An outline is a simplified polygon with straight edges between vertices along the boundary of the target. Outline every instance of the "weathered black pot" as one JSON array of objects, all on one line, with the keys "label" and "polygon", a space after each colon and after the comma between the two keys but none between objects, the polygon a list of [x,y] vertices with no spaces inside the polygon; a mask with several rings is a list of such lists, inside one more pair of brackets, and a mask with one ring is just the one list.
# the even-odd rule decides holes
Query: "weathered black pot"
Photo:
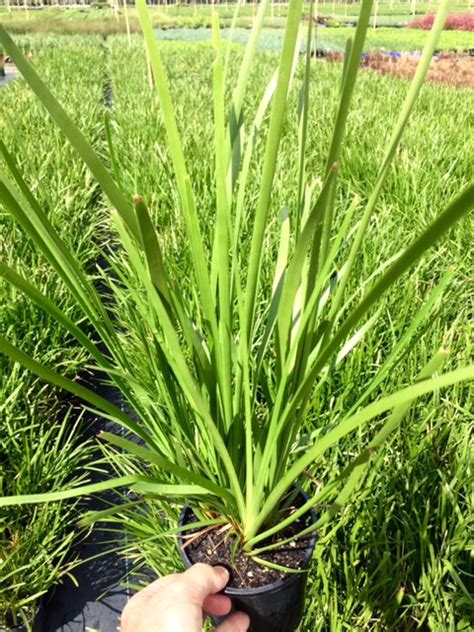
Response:
[{"label": "weathered black pot", "polygon": [[10,627],[7,629],[0,627],[0,632],[27,632],[27,629],[25,625],[24,624],[13,627]]},{"label": "weathered black pot", "polygon": [[[43,600],[41,598],[35,613],[34,619],[30,627],[33,632],[40,632],[42,631],[44,612],[43,604]],[[27,627],[23,624],[12,627],[10,627],[6,630],[0,626],[0,632],[27,632]]]},{"label": "weathered black pot", "polygon": [[[283,579],[261,587],[248,589],[226,588],[223,593],[231,598],[233,603],[233,610],[243,611],[249,615],[251,621],[250,632],[292,632],[296,630],[303,616],[307,578],[307,572],[297,574],[289,574]],[[180,554],[187,569],[193,565],[184,548],[184,539],[181,531],[178,537]],[[316,542],[316,534],[313,533],[307,548],[304,563],[304,569],[308,568]],[[187,525],[193,510],[189,507],[185,507],[180,516],[179,526]],[[211,617],[214,625],[221,623],[225,618]],[[312,510],[311,515],[312,524],[316,521],[316,515]],[[306,501],[308,497],[304,493],[300,492]]]},{"label": "weathered black pot", "polygon": [[27,632],[27,627],[23,624],[12,627],[8,627],[7,629],[0,627],[0,632]]}]

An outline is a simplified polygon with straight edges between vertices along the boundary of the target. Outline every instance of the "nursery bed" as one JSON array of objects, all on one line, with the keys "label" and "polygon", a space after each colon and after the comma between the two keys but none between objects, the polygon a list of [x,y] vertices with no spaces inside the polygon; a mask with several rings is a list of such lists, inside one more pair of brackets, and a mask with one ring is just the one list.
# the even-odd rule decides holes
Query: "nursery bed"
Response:
[{"label": "nursery bed", "polygon": [[[368,32],[364,50],[369,51],[375,50],[386,51],[422,51],[426,37],[426,31],[415,29],[397,29],[381,27]],[[319,53],[344,51],[346,42],[349,37],[354,37],[355,29],[351,27],[317,27],[313,39],[313,45]],[[179,28],[155,28],[155,37],[161,41],[181,41],[190,43],[202,41],[210,41],[212,36],[212,29],[204,27],[192,28],[183,26]],[[469,50],[474,47],[474,34],[470,32],[458,31],[443,31],[437,46],[439,50]],[[259,38],[259,49],[267,51],[278,52],[281,48],[283,40],[283,29],[264,27]],[[232,35],[232,41],[237,44],[245,45],[248,40],[250,31],[245,28],[236,28]],[[230,38],[231,33],[230,28],[224,28],[221,33],[224,39]],[[306,45],[304,37],[300,48],[303,52]]]},{"label": "nursery bed", "polygon": [[[56,221],[73,227],[66,235],[86,266],[91,263],[94,249],[88,236],[101,234],[96,195],[92,188],[76,190],[81,178],[81,169],[69,147],[59,140],[56,145],[46,114],[35,106],[31,93],[22,80],[10,82],[16,75],[14,66],[6,64],[8,86],[1,93],[0,135],[10,152],[21,158],[21,168],[26,181],[48,182],[47,193],[40,202]],[[40,491],[33,458],[41,433],[48,437],[45,451],[39,448],[45,462],[44,477],[59,471],[61,458],[79,469],[82,465],[78,456],[89,443],[67,428],[87,428],[86,418],[79,419],[62,396],[27,374],[18,374],[2,355],[0,397],[5,391],[9,404],[1,400],[0,418],[10,431],[2,446],[6,454],[11,454],[20,434],[14,428],[38,428],[28,436],[25,452],[12,466],[12,476],[2,460],[0,472],[11,480],[26,478],[26,472],[31,469],[31,493]],[[68,90],[70,111],[86,128],[86,132],[97,147],[101,142],[100,101],[103,63],[99,39],[34,38],[18,38],[18,43],[60,97]],[[77,590],[67,577],[63,577],[64,584],[48,593],[42,600],[36,630],[77,629],[94,628],[94,622],[104,618],[96,612],[109,612],[111,603],[120,599],[120,590],[116,590],[99,607],[92,604],[107,587],[123,575],[119,562],[111,557],[84,566],[74,571],[81,585]],[[38,520],[27,518],[18,529],[19,537],[15,570],[9,560],[10,550],[0,522],[1,554],[5,552],[2,570],[17,573],[19,587],[26,587],[16,598],[13,586],[0,578],[0,593],[7,600],[23,599],[42,592],[58,581],[72,556],[65,558],[56,574],[46,575],[60,546],[67,553],[74,539],[75,524],[79,514],[73,514],[74,504],[65,503],[58,511],[62,513],[60,536],[55,540],[56,527],[51,524],[55,515],[54,505],[46,506],[41,515],[50,515],[45,532],[49,542],[42,541],[38,556],[30,555],[26,533],[35,531]],[[55,362],[71,375],[75,375],[84,358],[40,310],[26,307],[22,301],[12,300],[11,290],[0,284],[2,300],[1,320],[3,334],[8,326],[22,341],[29,340],[38,357],[54,352]],[[14,267],[46,291],[58,296],[64,291],[38,256],[31,252],[24,234],[18,229],[13,238],[10,218],[4,213],[0,218],[0,248],[3,262]],[[103,537],[97,534],[75,550],[86,557],[103,548]],[[57,449],[56,438],[64,427],[66,438]],[[65,473],[66,480],[57,480],[57,486],[74,480],[75,474]],[[51,162],[54,157],[62,170],[52,173]],[[15,516],[12,512],[7,518],[9,527],[16,527]],[[99,630],[116,630],[116,621],[107,628],[101,623]],[[64,295],[63,306],[70,306],[72,302]],[[16,493],[13,484],[11,490],[3,488],[2,493]],[[96,65],[92,73],[88,67],[93,59]],[[40,196],[46,192],[42,187],[36,194]],[[120,603],[113,606],[116,611],[123,607]],[[84,533],[77,532],[78,537],[84,537]]]},{"label": "nursery bed", "polygon": [[[427,81],[450,85],[459,88],[474,88],[474,57],[466,54],[444,53],[432,61],[427,77]],[[414,76],[418,60],[405,54],[390,58],[379,53],[372,53],[365,58],[362,65],[367,69],[383,75],[389,75],[409,80]]]},{"label": "nursery bed", "polygon": [[[353,515],[358,516],[354,527],[351,517],[324,551],[319,548],[310,576],[311,604],[302,632],[326,629],[329,620],[337,620],[353,629],[368,629],[375,619],[381,620],[381,631],[390,619],[399,621],[402,630],[427,612],[439,631],[463,620],[462,602],[456,604],[447,564],[463,574],[463,551],[457,547],[467,529],[456,517],[467,512],[464,499],[468,459],[459,448],[469,421],[458,412],[469,409],[469,398],[461,389],[452,396],[453,406],[445,409],[428,431],[418,431],[416,423],[395,442],[387,456],[388,486],[375,477],[370,495],[361,498]],[[368,268],[381,250],[394,250],[446,203],[470,175],[470,165],[459,149],[463,141],[463,127],[467,126],[470,95],[442,86],[426,86],[403,145],[381,205],[381,222],[371,228],[372,238],[360,266]],[[146,197],[159,219],[164,239],[179,243],[179,220],[175,215],[166,168],[166,155],[156,150],[156,139],[162,142],[163,128],[156,114],[156,104],[147,87],[142,43],[135,37],[124,65],[125,37],[108,40],[111,73],[116,89],[115,135],[116,151],[127,177],[123,185],[130,197],[138,190]],[[126,569],[123,560],[112,554],[82,565],[75,572],[79,585],[78,589],[68,578],[44,600],[43,624],[38,632],[115,632],[119,615],[130,594],[120,583]],[[210,165],[206,157],[210,106],[204,90],[212,63],[211,48],[186,44],[163,45],[167,66],[174,74],[172,87],[181,126],[186,129],[187,150],[194,148],[193,175],[204,209],[213,207],[206,197]],[[344,157],[343,176],[348,197],[355,191],[363,194],[379,158],[374,137],[383,142],[387,124],[400,104],[404,83],[362,72],[357,97],[365,105],[363,123],[355,116],[349,133],[354,137],[354,152]],[[319,109],[310,117],[311,169],[325,142],[324,125],[331,119],[334,94],[339,85],[339,65],[317,64],[314,107]],[[461,283],[455,299],[441,308],[440,325],[423,340],[417,352],[416,364],[441,341],[445,325],[456,323],[456,339],[449,341],[455,355],[469,355],[466,326],[469,296]],[[390,345],[390,313],[416,310],[435,271],[443,269],[441,253],[436,253],[430,262],[416,270],[400,302],[395,294],[386,306],[388,324],[374,334]],[[453,261],[468,277],[465,255],[469,250],[471,232],[467,223],[457,228],[449,244]],[[279,201],[287,199],[286,176],[294,167],[289,146],[294,119],[288,120],[289,136],[284,138],[285,176],[278,180],[274,197]],[[105,548],[108,536],[96,530],[78,549],[85,557]],[[271,70],[263,55],[251,94],[259,95]],[[353,391],[362,372],[369,370],[362,361],[352,374],[343,376]],[[391,378],[402,381],[412,368],[410,357]],[[452,549],[448,552],[438,546],[438,524],[449,525],[442,536]],[[176,268],[181,273],[186,291],[186,259],[180,251]],[[419,571],[418,556],[428,558],[432,547],[438,556]],[[412,586],[411,602],[403,598],[402,586]],[[324,408],[314,411],[314,417],[327,415]],[[427,538],[420,543],[418,536],[422,528]],[[397,467],[400,462],[408,464],[405,472]],[[164,564],[157,551],[157,566]],[[437,593],[432,597],[426,586]],[[456,481],[445,486],[443,480]],[[336,459],[330,467],[339,467]]]}]

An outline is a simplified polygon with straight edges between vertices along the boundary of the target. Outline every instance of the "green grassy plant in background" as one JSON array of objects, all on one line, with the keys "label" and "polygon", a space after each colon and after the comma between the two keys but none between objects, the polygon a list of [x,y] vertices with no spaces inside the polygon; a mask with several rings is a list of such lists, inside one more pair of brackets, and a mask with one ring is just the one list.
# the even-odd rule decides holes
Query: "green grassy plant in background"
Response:
[{"label": "green grassy plant in background", "polygon": [[[136,313],[135,328],[128,333],[115,326],[90,280],[50,224],[5,150],[15,184],[6,176],[1,191],[3,203],[27,231],[71,292],[87,320],[109,349],[110,357],[101,353],[81,328],[20,278],[14,282],[76,337],[122,393],[127,404],[138,415],[138,421],[90,391],[29,357],[2,336],[2,350],[47,380],[74,393],[139,437],[143,443],[138,446],[122,436],[107,434],[104,439],[130,456],[109,454],[121,476],[104,484],[55,493],[1,500],[2,504],[62,499],[125,484],[144,497],[169,498],[172,504],[189,497],[205,524],[230,522],[247,553],[257,555],[265,550],[264,539],[290,523],[301,512],[286,517],[284,498],[294,482],[303,482],[347,436],[386,414],[358,455],[345,456],[344,466],[335,477],[328,471],[324,486],[304,484],[311,496],[301,513],[316,504],[326,507],[314,528],[324,529],[352,497],[380,445],[407,414],[414,399],[473,377],[472,366],[438,375],[446,358],[443,351],[412,369],[412,384],[390,395],[381,395],[387,377],[412,345],[419,328],[451,278],[449,272],[434,287],[423,310],[407,327],[371,380],[364,383],[347,409],[336,409],[307,435],[307,417],[338,373],[357,353],[358,346],[381,315],[376,305],[408,269],[470,208],[473,188],[467,188],[404,249],[373,268],[366,281],[353,286],[352,277],[371,218],[434,49],[446,8],[438,19],[364,205],[357,197],[349,204],[343,222],[336,224],[337,177],[345,144],[346,121],[372,3],[364,3],[354,42],[348,44],[336,122],[320,183],[309,180],[305,149],[308,137],[309,56],[302,86],[297,177],[292,188],[293,214],[283,212],[278,243],[267,240],[275,172],[287,100],[297,63],[295,54],[302,2],[292,2],[278,71],[270,81],[253,121],[245,119],[244,96],[252,63],[259,20],[245,54],[229,108],[225,105],[230,59],[214,21],[213,107],[215,164],[209,180],[215,211],[212,231],[204,231],[191,172],[176,125],[161,58],[142,2],[142,22],[167,135],[176,204],[183,216],[193,283],[188,284],[171,270],[145,204],[139,196],[132,207],[120,188],[126,174],[116,170],[118,187],[96,155],[3,31],[1,39],[22,73],[93,172],[117,212],[114,217],[124,259],[110,260],[113,276],[107,280],[119,304],[129,303]],[[257,194],[248,199],[250,166],[259,135],[266,130]],[[136,379],[135,361],[146,363],[150,379],[145,383]],[[123,351],[130,336],[142,342],[134,358]],[[119,506],[88,519],[95,520],[125,511]],[[139,521],[140,503],[134,514]]]},{"label": "green grassy plant in background", "polygon": [[[414,29],[400,29],[378,28],[368,32],[364,48],[365,51],[377,50],[398,51],[421,51],[424,45],[425,39],[423,31]],[[474,33],[466,32],[442,31],[436,46],[436,50],[468,50],[474,48]],[[351,36],[351,29],[346,28],[333,29],[329,28],[322,31],[321,35],[322,39],[336,44],[342,45],[347,38]]]},{"label": "green grassy plant in background", "polygon": [[[91,442],[83,437],[86,426],[77,406],[64,400],[64,394],[41,381],[2,354],[0,361],[0,484],[2,495],[37,493],[87,482],[94,459]],[[88,176],[82,162],[70,146],[64,144],[62,137],[41,107],[36,107],[25,83],[18,79],[0,90],[0,143],[7,144],[28,177],[42,207],[47,208],[55,229],[62,233],[80,262],[89,269],[96,256],[96,244],[102,233],[96,186]],[[71,558],[71,546],[85,532],[76,528],[80,510],[77,500],[33,507],[12,507],[0,509],[0,629],[23,623],[30,629],[38,600],[74,568],[76,559]],[[68,104],[68,109],[77,125],[86,132],[93,145],[98,148],[102,138],[102,123],[104,59],[99,38],[67,39],[22,37],[19,42],[25,53],[34,58],[41,73]],[[0,329],[8,333],[9,339],[44,361],[53,363],[67,375],[75,378],[87,362],[87,355],[64,330],[58,328],[56,321],[17,291],[2,275],[0,282]],[[9,267],[26,277],[75,320],[81,317],[73,300],[53,271],[46,266],[31,242],[8,212],[2,208],[0,215],[0,266],[3,272]]]},{"label": "green grassy plant in background", "polygon": [[[42,489],[56,489],[69,485],[80,485],[88,480],[88,469],[95,458],[92,441],[79,441],[78,421],[74,422],[72,408],[65,413],[58,404],[54,407],[52,394],[48,393],[49,408],[42,411],[44,394],[32,385],[25,395],[30,401],[26,405],[16,394],[25,387],[26,379],[21,380],[21,372],[17,364],[12,376],[17,378],[16,388],[11,391],[0,408],[2,424],[0,493],[4,495],[12,493],[28,493]],[[79,514],[78,501],[41,505],[5,508],[0,514],[0,559],[2,572],[0,578],[0,628],[9,630],[10,626],[23,625],[30,630],[40,599],[66,575],[70,576],[79,559],[71,555],[72,546],[79,538],[74,527]]]}]

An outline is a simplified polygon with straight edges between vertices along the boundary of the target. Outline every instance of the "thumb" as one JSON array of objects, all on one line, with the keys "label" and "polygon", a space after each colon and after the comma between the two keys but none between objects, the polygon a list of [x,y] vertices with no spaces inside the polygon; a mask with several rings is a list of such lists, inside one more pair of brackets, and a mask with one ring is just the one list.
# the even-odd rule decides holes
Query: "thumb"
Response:
[{"label": "thumb", "polygon": [[183,574],[183,578],[187,585],[202,602],[208,595],[217,593],[224,589],[229,580],[229,572],[224,567],[218,566],[212,567],[205,564],[199,563],[194,565]]}]

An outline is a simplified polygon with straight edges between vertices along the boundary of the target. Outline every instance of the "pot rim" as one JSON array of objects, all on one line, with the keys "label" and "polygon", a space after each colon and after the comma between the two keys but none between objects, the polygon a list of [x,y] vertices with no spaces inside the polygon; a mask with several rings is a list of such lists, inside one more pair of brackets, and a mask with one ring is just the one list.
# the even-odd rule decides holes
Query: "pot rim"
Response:
[{"label": "pot rim", "polygon": [[[35,609],[31,618],[28,623],[33,631],[37,629],[38,623],[41,628],[42,617],[44,613],[43,609],[44,605],[44,594],[37,598]],[[0,632],[27,632],[27,625],[23,622],[12,627],[4,628],[0,626]]]},{"label": "pot rim", "polygon": [[[303,563],[304,567],[301,572],[289,573],[283,578],[262,586],[258,586],[253,588],[242,588],[226,587],[223,592],[227,595],[237,597],[241,596],[256,595],[273,591],[277,591],[282,587],[293,583],[307,574],[309,565],[316,543],[316,531],[311,534],[311,538],[306,548],[306,554]],[[194,565],[187,554],[186,550],[182,548],[183,532],[177,534],[177,539],[180,555],[186,567],[189,568]],[[187,504],[182,509],[179,520],[179,527],[185,524],[184,520],[188,511],[192,510],[191,505]],[[312,508],[309,513],[311,517],[312,525],[316,522],[316,514]],[[310,497],[300,488],[298,493],[303,496],[306,502]]]},{"label": "pot rim", "polygon": [[0,626],[0,632],[26,632],[27,629],[25,624],[21,623],[16,625],[12,627],[5,628]]}]

